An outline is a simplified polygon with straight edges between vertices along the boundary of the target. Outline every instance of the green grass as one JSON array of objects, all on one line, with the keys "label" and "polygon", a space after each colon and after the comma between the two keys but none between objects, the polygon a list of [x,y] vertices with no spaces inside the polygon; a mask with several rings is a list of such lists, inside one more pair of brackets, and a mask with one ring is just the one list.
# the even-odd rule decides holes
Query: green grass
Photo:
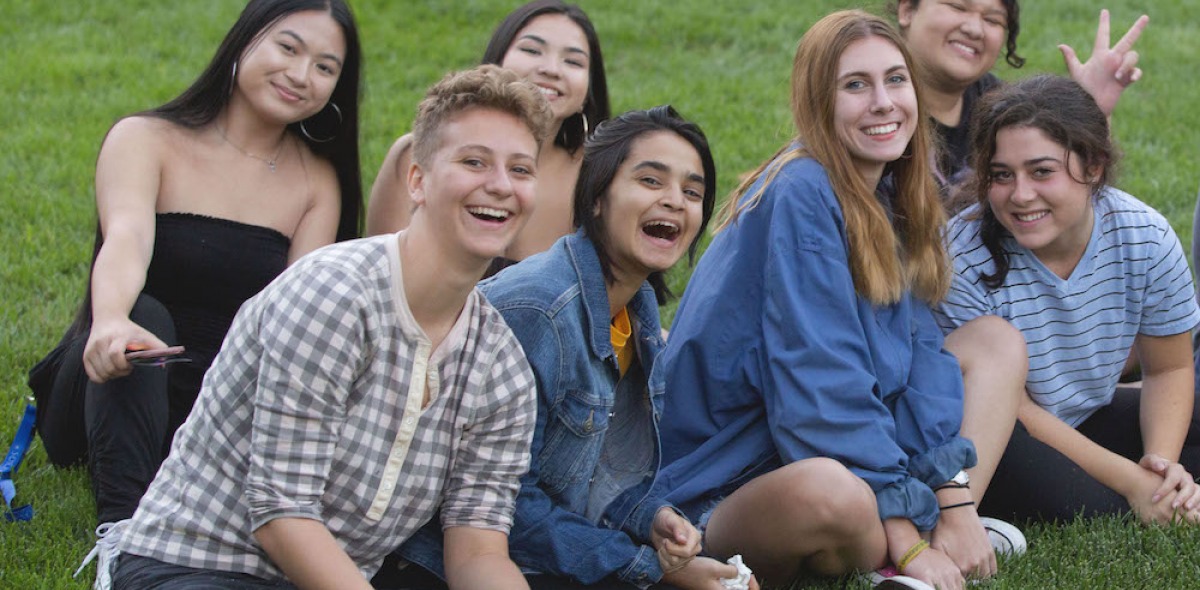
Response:
[{"label": "green grass", "polygon": [[[174,96],[200,72],[244,3],[240,0],[197,0],[188,3],[98,0],[65,3],[0,0],[0,39],[5,39],[0,82],[4,122],[0,139],[0,365],[0,450],[10,441],[26,394],[25,373],[59,338],[82,292],[94,224],[92,180],[96,151],[107,128],[121,115],[155,106]],[[583,0],[602,38],[615,112],[669,102],[704,127],[715,149],[722,194],[733,188],[737,175],[756,166],[791,135],[787,80],[796,41],[812,22],[827,12],[856,3],[830,0],[681,0],[669,3],[643,0]],[[408,129],[420,94],[446,71],[475,64],[492,29],[519,0],[352,0],[359,19],[366,61],[361,141],[365,183],[369,186],[391,140]],[[1196,151],[1200,116],[1192,80],[1200,43],[1194,28],[1197,0],[1155,4],[1151,25],[1138,47],[1147,76],[1125,94],[1115,118],[1115,132],[1126,155],[1118,185],[1164,211],[1186,245],[1190,239],[1190,217],[1200,176]],[[1145,528],[1120,519],[1102,519],[1064,527],[1038,526],[1027,529],[1033,546],[1026,557],[1005,563],[1000,577],[980,588],[1182,588],[1200,585],[1200,534],[1189,528]],[[0,588],[84,588],[69,575],[90,545],[94,511],[84,472],[49,468],[41,446],[36,444],[17,479],[22,499],[33,503],[38,514],[32,524],[0,524]],[[1056,43],[1066,41],[1088,55],[1099,4],[1091,0],[1028,1],[1024,7],[1021,51],[1030,61],[1022,72],[1000,65],[997,74],[1010,79],[1028,72],[1063,72]],[[1132,0],[1109,1],[1118,37],[1146,4]],[[687,268],[672,276],[677,292],[686,284]],[[818,587],[856,586],[840,581],[812,581]]]}]

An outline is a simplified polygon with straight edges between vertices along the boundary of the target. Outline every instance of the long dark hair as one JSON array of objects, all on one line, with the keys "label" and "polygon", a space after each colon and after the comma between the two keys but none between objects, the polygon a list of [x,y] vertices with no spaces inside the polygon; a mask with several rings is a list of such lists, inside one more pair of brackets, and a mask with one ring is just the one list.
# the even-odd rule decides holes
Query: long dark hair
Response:
[{"label": "long dark hair", "polygon": [[[361,87],[361,49],[354,17],[344,0],[251,0],[227,34],[204,71],[185,91],[162,106],[133,115],[157,117],[194,130],[211,123],[228,104],[235,82],[233,74],[234,65],[274,22],[293,13],[310,10],[326,11],[341,28],[345,39],[346,53],[339,77],[330,99],[341,110],[341,123],[337,124],[337,116],[329,106],[304,122],[321,140],[332,134],[332,139],[322,142],[311,141],[300,129],[300,122],[289,124],[288,130],[307,145],[313,153],[330,161],[335,168],[341,194],[341,210],[336,239],[341,241],[358,237],[361,213],[362,189],[358,142],[358,116]],[[91,269],[84,298],[70,330],[77,335],[91,327]],[[97,222],[92,261],[93,268],[103,242],[102,232]]]},{"label": "long dark hair", "polygon": [[557,0],[534,0],[512,11],[495,30],[485,50],[481,63],[499,65],[518,34],[532,19],[545,14],[561,14],[567,16],[581,28],[588,42],[589,62],[589,78],[588,93],[584,103],[582,113],[573,114],[564,121],[555,139],[555,144],[573,154],[582,146],[587,138],[587,131],[598,127],[600,123],[610,118],[611,114],[603,59],[597,33],[587,14],[578,6]]},{"label": "long dark hair", "polygon": [[[606,200],[614,177],[628,156],[634,141],[647,134],[659,131],[672,132],[686,141],[697,151],[703,168],[705,189],[702,204],[702,222],[688,250],[690,264],[694,261],[696,249],[713,212],[716,195],[716,172],[714,160],[706,136],[698,125],[686,120],[669,104],[646,110],[629,111],[600,125],[586,143],[573,201],[575,223],[595,245],[606,281],[610,282],[614,280],[606,230],[603,219],[594,213],[596,205]],[[660,306],[672,296],[662,272],[654,272],[647,279],[654,289]]]},{"label": "long dark hair", "polygon": [[332,135],[330,141],[314,142],[301,133],[300,122],[289,124],[288,130],[306,144],[313,153],[329,160],[336,170],[341,194],[341,212],[337,234],[338,241],[359,237],[362,190],[358,140],[359,99],[361,90],[360,72],[362,56],[356,24],[351,10],[343,0],[251,0],[224,39],[206,68],[191,86],[178,96],[160,107],[138,114],[162,118],[188,128],[197,128],[211,123],[228,104],[234,86],[233,67],[249,46],[257,42],[266,29],[279,20],[293,13],[311,10],[326,11],[341,28],[345,38],[346,54],[337,83],[329,99],[341,111],[341,124],[337,124],[337,115],[330,106],[303,122],[319,140]]},{"label": "long dark hair", "polygon": [[[991,256],[996,272],[982,275],[985,286],[995,289],[1004,284],[1011,262],[1002,244],[1010,234],[996,218],[987,201],[991,185],[991,162],[995,154],[997,134],[1004,128],[1020,127],[1036,129],[1078,159],[1085,178],[1073,178],[1076,182],[1089,184],[1093,197],[1112,179],[1120,155],[1110,136],[1107,118],[1089,93],[1071,79],[1050,75],[1039,75],[989,92],[976,105],[971,123],[971,149],[974,175],[966,189],[979,204],[978,218],[981,224],[981,240]],[[1098,175],[1089,179],[1086,175],[1089,170],[1098,170]]]}]

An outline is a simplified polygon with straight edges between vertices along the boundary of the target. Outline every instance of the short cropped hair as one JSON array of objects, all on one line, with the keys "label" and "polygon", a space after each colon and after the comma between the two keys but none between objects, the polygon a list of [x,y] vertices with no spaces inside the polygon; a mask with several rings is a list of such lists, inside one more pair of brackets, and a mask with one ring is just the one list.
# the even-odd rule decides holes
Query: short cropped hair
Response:
[{"label": "short cropped hair", "polygon": [[491,65],[482,65],[470,70],[450,73],[430,89],[419,105],[413,127],[413,155],[415,163],[425,166],[441,144],[440,129],[458,114],[474,108],[492,109],[514,116],[526,126],[535,138],[539,150],[552,131],[553,115],[546,99],[536,87],[513,72]]}]

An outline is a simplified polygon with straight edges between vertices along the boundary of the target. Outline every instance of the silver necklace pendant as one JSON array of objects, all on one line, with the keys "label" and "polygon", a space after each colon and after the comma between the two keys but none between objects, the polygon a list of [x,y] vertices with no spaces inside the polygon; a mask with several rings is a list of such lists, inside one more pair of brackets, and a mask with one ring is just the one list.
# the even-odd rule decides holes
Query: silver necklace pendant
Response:
[{"label": "silver necklace pendant", "polygon": [[267,162],[267,164],[271,173],[275,173],[276,171],[276,162],[273,160]]}]

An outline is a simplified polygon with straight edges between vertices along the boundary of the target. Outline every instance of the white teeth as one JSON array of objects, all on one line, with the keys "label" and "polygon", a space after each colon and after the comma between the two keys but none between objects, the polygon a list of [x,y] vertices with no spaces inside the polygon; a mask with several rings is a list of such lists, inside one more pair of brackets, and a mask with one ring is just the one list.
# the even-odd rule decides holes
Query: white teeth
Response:
[{"label": "white teeth", "polygon": [[978,51],[974,48],[964,44],[960,42],[952,42],[953,45],[963,50],[964,51],[974,55],[978,54]]},{"label": "white teeth", "polygon": [[873,126],[866,128],[865,133],[872,136],[878,135],[882,135],[894,132],[899,128],[899,123],[889,123],[891,124]]},{"label": "white teeth", "polygon": [[559,96],[559,92],[551,88],[539,87],[541,93],[549,97],[555,97]]},{"label": "white teeth", "polygon": [[1022,222],[1030,222],[1038,220],[1047,215],[1048,215],[1048,211],[1041,211],[1039,212],[1030,213],[1022,214],[1013,214],[1017,219]]},{"label": "white teeth", "polygon": [[481,215],[504,220],[511,214],[507,211],[493,208],[476,206],[477,207],[468,207],[467,211],[474,215]]},{"label": "white teeth", "polygon": [[656,220],[650,222],[646,224],[646,227],[655,226],[661,226],[666,227],[673,230],[678,231],[679,227],[677,224],[671,222],[665,221]]}]

